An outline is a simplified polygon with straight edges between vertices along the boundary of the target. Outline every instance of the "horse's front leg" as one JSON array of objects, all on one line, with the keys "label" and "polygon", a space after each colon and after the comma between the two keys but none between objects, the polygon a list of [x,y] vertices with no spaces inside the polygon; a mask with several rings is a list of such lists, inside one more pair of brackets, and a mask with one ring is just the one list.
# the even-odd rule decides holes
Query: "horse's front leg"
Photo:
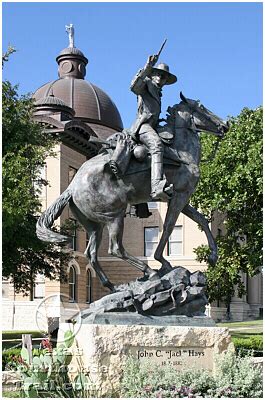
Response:
[{"label": "horse's front leg", "polygon": [[204,232],[207,238],[209,247],[211,251],[211,253],[208,258],[208,262],[213,265],[215,265],[217,261],[218,257],[218,250],[217,245],[211,231],[209,227],[208,222],[204,216],[196,209],[190,205],[188,205],[190,204],[186,205],[182,211],[183,213],[184,214],[200,225]]},{"label": "horse's front leg", "polygon": [[124,249],[122,242],[123,233],[124,229],[124,218],[123,213],[121,216],[108,223],[107,225],[109,233],[109,254],[113,255],[126,261],[149,276],[150,279],[155,279],[158,277],[156,271],[151,268],[146,264],[142,261],[131,255]]},{"label": "horse's front leg", "polygon": [[162,266],[160,269],[160,274],[172,270],[172,266],[163,256],[163,252],[171,234],[174,228],[178,217],[180,213],[186,204],[191,194],[174,192],[173,196],[169,203],[165,220],[163,227],[163,232],[159,243],[155,252],[154,257],[157,261],[161,262]]}]

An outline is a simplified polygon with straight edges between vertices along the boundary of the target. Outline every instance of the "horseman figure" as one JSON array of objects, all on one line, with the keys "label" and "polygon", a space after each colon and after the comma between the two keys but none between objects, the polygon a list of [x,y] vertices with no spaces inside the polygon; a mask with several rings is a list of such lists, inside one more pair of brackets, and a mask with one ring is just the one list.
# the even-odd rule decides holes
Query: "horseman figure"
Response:
[{"label": "horseman figure", "polygon": [[[136,140],[146,146],[151,156],[151,198],[154,200],[166,200],[170,199],[173,192],[173,185],[168,183],[163,173],[163,160],[164,146],[161,139],[158,134],[157,130],[160,120],[162,89],[164,85],[174,84],[177,80],[176,76],[169,72],[169,68],[167,64],[161,63],[154,68],[159,56],[160,51],[157,55],[149,56],[146,65],[138,71],[131,84],[131,90],[137,95],[138,105],[138,110],[137,117],[129,132]],[[179,163],[183,162],[179,157],[176,151],[172,152],[170,158]]]},{"label": "horseman figure", "polygon": [[[155,280],[172,270],[170,262],[166,260],[163,253],[181,211],[200,225],[206,234],[211,252],[208,261],[215,265],[217,258],[217,247],[207,221],[202,214],[189,205],[189,200],[199,181],[199,167],[201,151],[199,131],[207,132],[221,139],[228,130],[228,125],[196,100],[188,99],[181,93],[181,102],[169,107],[164,127],[159,126],[160,119],[162,90],[163,86],[173,84],[177,81],[177,77],[170,72],[168,66],[162,63],[154,67],[165,44],[165,40],[158,54],[149,57],[145,66],[136,75],[131,84],[131,89],[138,97],[138,111],[136,120],[130,129],[111,135],[106,141],[91,137],[90,142],[102,143],[102,150],[97,156],[86,161],[78,171],[68,187],[38,219],[36,230],[38,238],[46,242],[65,243],[72,239],[51,229],[55,220],[60,216],[67,204],[75,217],[84,227],[89,236],[89,240],[85,254],[103,285],[112,291],[116,289],[100,265],[97,254],[101,242],[104,225],[109,231],[109,254],[122,259],[140,270],[151,280]],[[141,205],[150,201],[150,196],[152,200],[169,201],[161,238],[153,256],[161,265],[158,273],[142,260],[128,253],[122,243],[125,216],[128,205]],[[149,186],[150,174],[150,160],[145,158],[148,151],[151,157],[151,191]],[[165,164],[163,169],[163,156],[165,156]]]}]

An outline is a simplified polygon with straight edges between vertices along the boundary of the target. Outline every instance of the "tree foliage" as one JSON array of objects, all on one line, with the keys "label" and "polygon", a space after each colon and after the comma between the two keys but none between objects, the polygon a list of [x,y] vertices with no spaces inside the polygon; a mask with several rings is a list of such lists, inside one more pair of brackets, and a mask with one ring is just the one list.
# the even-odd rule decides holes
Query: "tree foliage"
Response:
[{"label": "tree foliage", "polygon": [[2,67],[5,65],[3,64],[9,60],[9,56],[13,53],[17,51],[16,50],[14,47],[9,45],[8,48],[8,50],[4,53],[2,55]]},{"label": "tree foliage", "polygon": [[[41,179],[41,171],[45,164],[46,157],[52,155],[52,151],[57,139],[46,133],[38,124],[33,122],[33,101],[29,95],[23,96],[18,96],[18,87],[5,80],[2,87],[2,113],[3,145],[2,176],[3,200],[3,277],[10,278],[14,285],[16,291],[27,292],[32,289],[32,282],[38,273],[42,274],[51,279],[66,279],[61,265],[69,259],[69,255],[61,251],[60,247],[42,242],[36,237],[35,230],[36,220],[41,208],[39,197],[43,185],[48,183]],[[8,59],[7,53],[3,61]]]},{"label": "tree foliage", "polygon": [[[201,210],[214,224],[221,215],[223,222],[222,234],[217,238],[219,253],[219,259],[215,267],[209,265],[207,273],[210,301],[217,300],[224,300],[228,306],[237,284],[238,295],[242,296],[245,291],[242,279],[242,271],[252,277],[259,272],[262,265],[262,136],[262,123],[263,111],[261,106],[254,110],[244,108],[238,117],[232,117],[229,121],[230,127],[229,131],[221,142],[219,149],[212,163],[201,163],[201,179],[197,189],[192,199],[193,205]],[[203,158],[207,159],[212,152],[215,140],[212,136],[203,135],[202,139],[203,151],[202,149]],[[207,261],[208,246],[201,246],[195,250],[199,261]],[[247,240],[243,243],[238,240],[245,235]]]}]

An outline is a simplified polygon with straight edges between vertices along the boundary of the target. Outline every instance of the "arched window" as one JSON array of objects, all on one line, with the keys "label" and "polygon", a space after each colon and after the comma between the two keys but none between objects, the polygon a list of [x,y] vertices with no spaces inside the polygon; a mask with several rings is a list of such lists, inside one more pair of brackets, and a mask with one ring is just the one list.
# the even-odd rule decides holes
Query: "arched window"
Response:
[{"label": "arched window", "polygon": [[76,301],[77,285],[77,279],[75,267],[72,264],[69,268],[69,280],[68,278],[69,286],[69,298],[72,302]]},{"label": "arched window", "polygon": [[86,277],[86,301],[87,303],[91,303],[92,301],[92,275],[90,270],[88,269],[87,268]]},{"label": "arched window", "polygon": [[69,243],[69,246],[72,250],[77,251],[78,246],[77,229],[77,221],[75,219],[71,218],[69,218],[70,223],[71,221],[72,227],[71,226],[72,234],[72,241],[73,242]]}]

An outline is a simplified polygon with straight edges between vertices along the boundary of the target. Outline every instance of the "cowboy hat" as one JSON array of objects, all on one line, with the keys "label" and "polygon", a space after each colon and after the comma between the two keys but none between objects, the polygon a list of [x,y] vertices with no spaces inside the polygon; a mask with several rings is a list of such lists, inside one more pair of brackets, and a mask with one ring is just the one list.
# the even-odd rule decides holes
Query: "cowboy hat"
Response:
[{"label": "cowboy hat", "polygon": [[169,85],[175,83],[177,81],[177,77],[173,74],[169,72],[169,67],[168,65],[164,63],[160,63],[157,67],[153,67],[152,70],[154,72],[163,72],[164,75],[167,79],[166,84]]}]

